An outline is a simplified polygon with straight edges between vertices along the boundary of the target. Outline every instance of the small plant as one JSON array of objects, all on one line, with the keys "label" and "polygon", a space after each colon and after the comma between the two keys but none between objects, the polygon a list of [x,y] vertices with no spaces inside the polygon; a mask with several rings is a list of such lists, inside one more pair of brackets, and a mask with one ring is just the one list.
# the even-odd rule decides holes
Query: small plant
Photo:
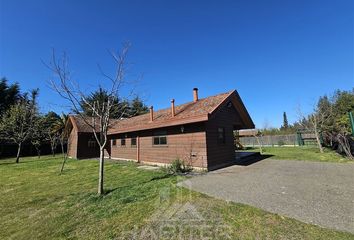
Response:
[{"label": "small plant", "polygon": [[285,143],[283,140],[279,140],[278,142],[278,146],[282,146],[286,144]]},{"label": "small plant", "polygon": [[165,167],[164,166],[164,170],[170,174],[175,175],[181,174],[192,171],[192,167],[190,165],[186,165],[185,162],[179,159],[175,159],[169,166]]}]

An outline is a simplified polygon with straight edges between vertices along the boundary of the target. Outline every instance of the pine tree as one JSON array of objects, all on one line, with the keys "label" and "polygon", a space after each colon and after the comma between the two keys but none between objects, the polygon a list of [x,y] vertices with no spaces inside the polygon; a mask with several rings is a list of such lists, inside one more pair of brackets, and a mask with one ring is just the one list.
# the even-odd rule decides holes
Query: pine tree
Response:
[{"label": "pine tree", "polygon": [[[120,99],[114,95],[112,107],[110,114],[110,118],[128,118],[146,113],[150,110],[145,104],[142,99],[137,96],[130,101],[126,99]],[[86,101],[90,104],[88,104],[83,101],[80,102],[82,112],[88,116],[92,116],[92,111],[91,106],[95,103],[101,104],[108,101],[109,93],[105,90],[100,87],[95,91],[86,97]]]},{"label": "pine tree", "polygon": [[282,128],[284,129],[288,129],[289,127],[287,117],[286,112],[283,112],[283,123]]},{"label": "pine tree", "polygon": [[16,83],[9,85],[6,78],[2,78],[0,81],[0,115],[4,114],[7,110],[19,100],[21,96],[20,91],[19,85]]},{"label": "pine tree", "polygon": [[[86,102],[82,99],[80,103],[81,109],[86,116],[90,116],[94,115],[92,112],[92,107],[94,104],[103,105],[101,104],[107,102],[110,97],[108,92],[106,90],[101,87],[100,87],[95,91],[90,94],[90,95],[85,97]],[[121,112],[122,110],[120,102],[117,96],[115,96],[109,100],[113,100],[113,106],[110,113],[111,118],[116,118],[119,116],[121,116]]]},{"label": "pine tree", "polygon": [[135,116],[143,114],[148,112],[150,110],[138,96],[132,100],[130,108],[131,112],[131,116]]}]

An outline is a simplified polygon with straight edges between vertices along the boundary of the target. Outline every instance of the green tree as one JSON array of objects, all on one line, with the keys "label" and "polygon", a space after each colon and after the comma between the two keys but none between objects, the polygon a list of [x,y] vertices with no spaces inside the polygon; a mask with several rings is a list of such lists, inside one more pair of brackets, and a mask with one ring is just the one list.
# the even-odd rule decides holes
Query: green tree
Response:
[{"label": "green tree", "polygon": [[0,122],[0,133],[6,140],[11,141],[17,144],[18,148],[16,158],[16,163],[19,163],[20,154],[22,145],[25,141],[29,139],[33,131],[33,126],[35,118],[38,113],[36,99],[38,95],[38,89],[32,91],[30,97],[26,94],[14,105],[12,105],[8,111],[4,114]]},{"label": "green tree", "polygon": [[288,120],[287,117],[286,112],[283,112],[283,124],[281,128],[285,129],[285,130],[289,128]]},{"label": "green tree", "polygon": [[337,90],[334,95],[333,100],[333,109],[334,115],[333,124],[334,128],[336,131],[340,131],[345,134],[349,134],[351,130],[350,129],[350,125],[348,113],[354,111],[354,88],[350,91],[343,91]]},{"label": "green tree", "polygon": [[[110,116],[112,118],[116,118],[121,117],[122,113],[122,111],[125,109],[121,106],[128,103],[123,102],[125,101],[120,102],[119,98],[116,96],[111,97],[108,92],[108,91],[100,87],[95,91],[93,92],[88,96],[87,96],[81,100],[80,104],[81,110],[85,116],[93,116],[97,114],[101,114],[104,109],[97,107],[100,106],[109,100],[112,101],[112,106]],[[93,109],[96,109],[97,113],[93,113]],[[94,106],[97,105],[99,106]]]},{"label": "green tree", "polygon": [[36,116],[34,117],[32,133],[30,137],[30,141],[31,143],[36,149],[38,157],[39,159],[41,156],[41,147],[44,142],[46,142],[47,138],[45,129],[43,128],[44,122],[44,118],[41,116]]},{"label": "green tree", "polygon": [[9,85],[6,78],[2,78],[0,81],[0,116],[3,114],[13,105],[19,100],[21,96],[20,93],[20,89],[18,84],[16,83]]},{"label": "green tree", "polygon": [[354,159],[353,155],[354,149],[354,140],[351,134],[350,122],[349,118],[348,113],[354,111],[354,88],[350,91],[341,91],[337,90],[334,95],[333,100],[333,107],[334,117],[332,125],[333,131],[335,132],[333,141],[337,142],[339,146],[338,147],[337,151],[342,152],[346,154],[349,159]]},{"label": "green tree", "polygon": [[49,140],[51,147],[52,155],[55,156],[55,152],[59,138],[60,135],[55,128],[57,123],[61,119],[59,115],[56,113],[52,111],[49,111],[43,118],[43,128],[47,137],[47,140]]},{"label": "green tree", "polygon": [[[112,100],[113,102],[110,115],[111,118],[127,118],[147,113],[149,109],[139,97],[137,96],[131,101],[119,99],[117,96],[113,96]],[[81,111],[87,116],[93,116],[93,108],[95,104],[99,106],[108,101],[110,97],[107,90],[100,87],[85,98],[81,100]],[[102,113],[98,112],[103,110],[96,107],[96,111],[100,114]]]},{"label": "green tree", "polygon": [[149,110],[148,106],[146,106],[142,100],[137,96],[132,100],[132,101],[130,105],[130,116],[135,116],[147,113]]},{"label": "green tree", "polygon": [[302,117],[294,126],[300,125],[306,129],[313,131],[315,132],[317,142],[321,151],[322,151],[322,147],[320,143],[320,133],[324,136],[325,144],[330,146],[341,153],[345,153],[349,158],[353,159],[352,153],[353,151],[353,140],[350,134],[350,126],[348,113],[354,110],[354,89],[347,91],[336,90],[331,98],[325,95],[320,97],[315,108],[313,113],[310,114],[306,117]]}]

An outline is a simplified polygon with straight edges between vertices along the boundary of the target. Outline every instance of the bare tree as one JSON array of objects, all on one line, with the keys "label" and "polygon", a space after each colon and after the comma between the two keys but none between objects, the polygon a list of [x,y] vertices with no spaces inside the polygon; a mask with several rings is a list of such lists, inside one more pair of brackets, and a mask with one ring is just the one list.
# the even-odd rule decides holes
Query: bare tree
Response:
[{"label": "bare tree", "polygon": [[264,130],[272,128],[271,127],[271,125],[268,119],[266,118],[265,117],[263,124],[263,128]]},{"label": "bare tree", "polygon": [[314,132],[315,137],[317,145],[321,153],[324,153],[323,148],[321,140],[321,132],[324,128],[325,125],[332,115],[332,109],[333,108],[329,107],[325,109],[318,105],[314,108],[314,109],[313,113],[309,114],[306,118],[301,109],[299,105],[297,110],[298,114],[298,122],[301,126],[301,127],[310,132]]},{"label": "bare tree", "polygon": [[315,112],[316,113],[310,114],[308,118],[311,124],[312,125],[316,140],[318,147],[321,153],[323,153],[323,149],[320,137],[320,126],[322,121],[321,120],[319,115]]},{"label": "bare tree", "polygon": [[256,132],[258,133],[254,134],[254,138],[255,137],[257,141],[259,146],[260,154],[263,154],[263,148],[262,150],[263,146],[263,142],[261,141],[262,139],[262,133],[260,132]]},{"label": "bare tree", "polygon": [[[130,47],[130,43],[125,43],[119,52],[110,51],[110,54],[116,65],[114,76],[111,76],[103,72],[101,68],[99,68],[102,74],[109,82],[110,86],[105,89],[108,94],[108,98],[102,101],[89,102],[85,93],[81,91],[77,83],[71,78],[71,74],[68,68],[68,61],[65,52],[60,59],[57,59],[54,49],[52,53],[52,59],[49,64],[46,64],[55,75],[56,79],[50,81],[52,87],[60,96],[68,101],[72,108],[85,123],[90,127],[99,146],[100,152],[99,162],[98,193],[101,196],[104,192],[104,151],[108,141],[107,133],[111,125],[110,117],[113,107],[120,107],[125,108],[127,106],[123,105],[115,106],[115,98],[120,95],[123,87],[127,82],[126,77],[126,60],[128,51]],[[85,116],[82,112],[83,107],[91,109],[92,115],[90,116]],[[120,113],[125,114],[124,109]]]},{"label": "bare tree", "polygon": [[63,154],[63,161],[60,170],[60,174],[63,172],[65,164],[67,159],[67,155],[64,150],[64,145],[68,138],[68,134],[69,134],[66,128],[66,124],[68,120],[69,116],[63,113],[59,119],[55,122],[53,127],[54,131],[58,134],[59,141],[61,146],[62,156]]},{"label": "bare tree", "polygon": [[50,144],[51,148],[52,156],[55,157],[55,153],[57,146],[58,141],[60,136],[59,136],[58,132],[53,131],[53,129],[46,129],[46,134]]}]

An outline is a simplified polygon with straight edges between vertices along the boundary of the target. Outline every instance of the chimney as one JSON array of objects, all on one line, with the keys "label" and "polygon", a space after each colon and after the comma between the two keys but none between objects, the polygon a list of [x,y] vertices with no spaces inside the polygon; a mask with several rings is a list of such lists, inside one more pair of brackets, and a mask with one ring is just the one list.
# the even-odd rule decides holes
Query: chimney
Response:
[{"label": "chimney", "polygon": [[153,106],[150,106],[150,120],[152,123],[153,119]]},{"label": "chimney", "polygon": [[193,94],[194,102],[197,102],[198,100],[198,88],[193,88]]},{"label": "chimney", "polygon": [[173,98],[171,101],[171,114],[173,118],[175,115],[175,103],[174,105],[175,100]]}]

